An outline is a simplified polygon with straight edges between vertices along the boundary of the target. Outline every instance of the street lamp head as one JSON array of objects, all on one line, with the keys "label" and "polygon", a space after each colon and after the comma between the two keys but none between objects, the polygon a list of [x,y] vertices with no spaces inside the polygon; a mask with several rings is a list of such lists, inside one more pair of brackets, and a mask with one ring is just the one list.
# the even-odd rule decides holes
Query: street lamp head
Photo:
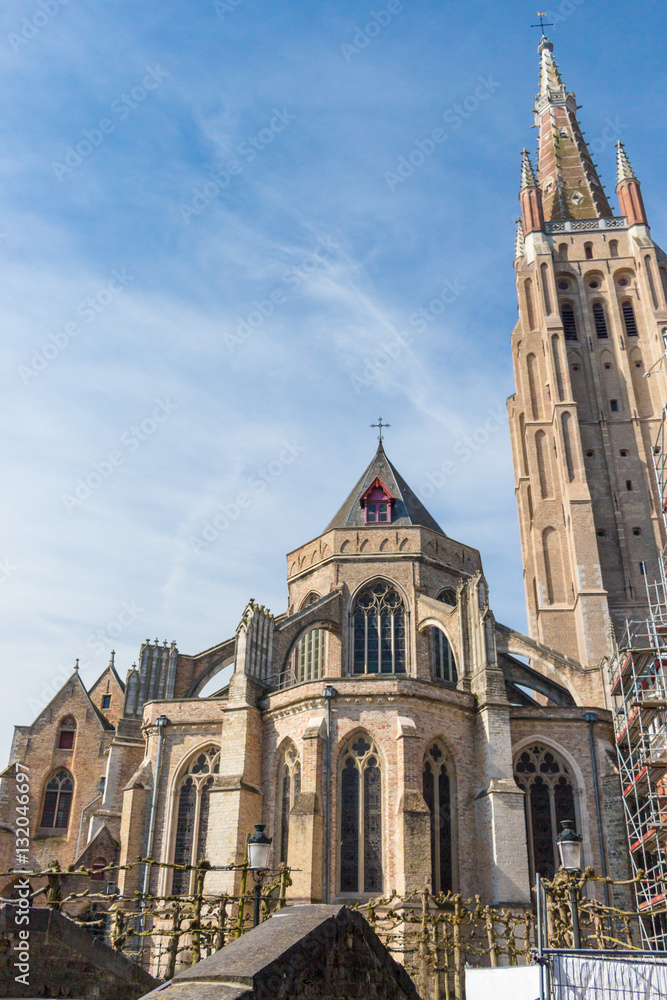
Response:
[{"label": "street lamp head", "polygon": [[557,839],[558,847],[562,868],[567,871],[581,871],[582,837],[574,831],[574,824],[572,820],[566,820],[561,823],[563,829]]},{"label": "street lamp head", "polygon": [[255,833],[249,835],[247,844],[248,852],[248,868],[251,870],[265,870],[269,868],[268,861],[272,838],[267,837],[264,832],[265,828],[265,824],[255,824]]},{"label": "street lamp head", "polygon": [[330,685],[326,685],[321,695],[326,699],[332,699],[336,697],[338,693],[336,689]]}]

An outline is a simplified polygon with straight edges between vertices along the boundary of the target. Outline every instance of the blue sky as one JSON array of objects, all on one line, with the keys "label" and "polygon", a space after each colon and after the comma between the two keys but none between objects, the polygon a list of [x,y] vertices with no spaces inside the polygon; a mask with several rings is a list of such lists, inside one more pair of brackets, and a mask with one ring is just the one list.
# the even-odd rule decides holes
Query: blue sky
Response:
[{"label": "blue sky", "polygon": [[[320,533],[374,452],[376,417],[390,421],[385,444],[392,460],[448,534],[481,550],[496,616],[525,629],[522,573],[504,405],[513,388],[509,338],[516,316],[512,256],[521,147],[534,148],[531,108],[538,83],[534,3],[467,4],[409,0],[269,4],[264,0],[147,0],[140,4],[113,0],[16,0],[0,12],[4,105],[0,119],[0,244],[3,329],[3,502],[0,582],[4,687],[0,718],[3,747],[80,656],[87,684],[103,669],[113,646],[123,677],[145,638],[175,639],[182,652],[199,652],[232,634],[249,596],[280,613],[286,604],[285,552]],[[662,108],[667,73],[661,46],[667,15],[662,4],[594,0],[564,0],[550,8],[556,59],[583,106],[581,118],[609,192],[613,195],[613,140],[622,137],[641,180],[657,241],[667,229],[662,189],[667,139]],[[449,460],[457,470],[444,480],[439,471]]]}]

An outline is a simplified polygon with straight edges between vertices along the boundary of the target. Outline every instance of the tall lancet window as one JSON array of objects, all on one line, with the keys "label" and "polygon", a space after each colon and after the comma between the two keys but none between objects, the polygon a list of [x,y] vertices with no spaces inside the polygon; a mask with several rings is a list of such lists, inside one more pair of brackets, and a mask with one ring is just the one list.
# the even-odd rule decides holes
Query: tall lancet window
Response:
[{"label": "tall lancet window", "polygon": [[453,889],[452,801],[452,787],[446,756],[441,746],[437,742],[430,747],[425,759],[423,775],[423,794],[430,813],[431,866],[432,876],[432,888],[434,893],[444,892]]},{"label": "tall lancet window", "polygon": [[599,339],[603,339],[608,338],[608,333],[606,317],[603,305],[598,302],[593,304],[592,310],[596,332]]},{"label": "tall lancet window", "polygon": [[315,628],[304,633],[299,639],[289,659],[286,667],[279,676],[278,687],[283,688],[300,683],[316,680],[323,676],[325,672],[327,641],[327,633],[325,629]]},{"label": "tall lancet window", "polygon": [[301,768],[296,747],[290,743],[280,754],[277,772],[277,809],[278,813],[275,829],[278,835],[277,856],[280,862],[287,863],[288,857],[290,825],[290,813],[300,793],[301,787]]},{"label": "tall lancet window", "polygon": [[638,331],[633,304],[631,300],[627,299],[622,302],[621,307],[627,336],[632,337],[638,337]]},{"label": "tall lancet window", "polygon": [[74,787],[72,775],[66,769],[61,769],[51,776],[46,786],[42,815],[40,826],[44,828],[54,828],[66,830],[68,826]]},{"label": "tall lancet window", "polygon": [[[220,747],[210,746],[190,760],[177,783],[176,796],[176,824],[173,862],[177,865],[195,865],[206,857],[206,843],[208,830],[210,799],[210,790],[214,782],[213,775],[219,773]],[[194,890],[194,871],[174,869],[171,889],[173,894],[188,894]]]},{"label": "tall lancet window", "polygon": [[340,890],[344,893],[381,893],[383,888],[382,829],[382,780],[378,752],[372,741],[363,735],[358,735],[355,740],[341,756],[340,792]]},{"label": "tall lancet window", "polygon": [[563,325],[565,339],[570,341],[578,339],[577,332],[576,320],[573,306],[569,303],[564,303],[561,308],[561,317]]},{"label": "tall lancet window", "polygon": [[554,751],[538,744],[522,750],[515,763],[515,781],[525,792],[525,807],[527,835],[531,873],[531,884],[538,872],[544,879],[552,879],[559,866],[557,847],[557,838],[563,820],[576,821],[573,782],[569,769]]},{"label": "tall lancet window", "polygon": [[455,658],[448,639],[443,630],[437,627],[430,628],[431,635],[433,662],[433,674],[438,679],[450,682],[456,684],[458,679]]},{"label": "tall lancet window", "polygon": [[356,601],[353,613],[353,670],[354,674],[373,673],[404,673],[406,669],[405,630],[405,611],[402,597],[387,581],[377,581],[364,589]]}]

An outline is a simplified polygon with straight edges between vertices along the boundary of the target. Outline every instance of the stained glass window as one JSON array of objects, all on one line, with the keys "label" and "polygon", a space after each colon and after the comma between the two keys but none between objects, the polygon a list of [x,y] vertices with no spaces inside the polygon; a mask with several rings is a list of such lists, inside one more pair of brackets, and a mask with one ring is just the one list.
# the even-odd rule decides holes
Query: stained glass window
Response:
[{"label": "stained glass window", "polygon": [[431,627],[432,639],[433,671],[435,678],[453,683],[457,683],[458,679],[455,658],[449,642],[444,632],[438,627]]},{"label": "stained glass window", "polygon": [[[219,772],[220,747],[210,746],[190,760],[177,785],[176,827],[173,860],[175,865],[195,865],[206,857],[206,842],[208,830],[210,805],[210,791],[214,781],[212,775]],[[186,869],[174,869],[172,881],[172,894],[177,895],[186,895],[193,891],[194,883],[194,872]]]},{"label": "stained glass window", "polygon": [[53,774],[47,783],[42,814],[41,827],[48,828],[66,829],[69,821],[73,791],[73,780],[69,771],[62,769]]},{"label": "stained glass window", "polygon": [[445,892],[453,888],[452,819],[451,785],[446,756],[440,746],[436,743],[429,750],[426,757],[423,774],[423,795],[430,812],[430,829],[432,885],[434,893]]},{"label": "stained glass window", "polygon": [[559,866],[557,838],[563,820],[572,820],[576,827],[576,817],[572,779],[568,769],[555,752],[542,746],[536,745],[523,750],[515,763],[515,781],[526,792],[525,805],[527,835],[532,879],[539,872],[545,879],[552,879]]},{"label": "stained glass window", "polygon": [[286,863],[288,859],[289,841],[290,813],[301,791],[301,767],[296,748],[293,744],[289,744],[281,753],[277,771],[277,804],[278,814],[275,828],[278,833],[279,840],[276,846],[279,861]]},{"label": "stained glass window", "polygon": [[356,741],[343,755],[340,785],[341,798],[340,881],[341,893],[381,893],[383,889],[382,834],[382,780],[377,751],[372,742],[360,736]]},{"label": "stained glass window", "polygon": [[206,846],[208,830],[210,806],[210,791],[213,784],[213,778],[209,777],[201,788],[200,805],[200,812],[198,828],[197,853],[196,859],[198,863],[206,858]]},{"label": "stained glass window", "polygon": [[353,649],[353,670],[355,674],[372,673],[404,673],[406,669],[405,640],[405,611],[402,599],[397,591],[387,582],[378,581],[365,589],[357,599],[353,615],[354,630]]}]

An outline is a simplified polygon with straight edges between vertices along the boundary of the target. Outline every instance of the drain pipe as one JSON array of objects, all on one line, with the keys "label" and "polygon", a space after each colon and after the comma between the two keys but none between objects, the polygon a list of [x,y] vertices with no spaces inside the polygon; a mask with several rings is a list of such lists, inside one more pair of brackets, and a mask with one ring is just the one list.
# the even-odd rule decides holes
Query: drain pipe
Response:
[{"label": "drain pipe", "polygon": [[[158,745],[150,813],[146,858],[150,858],[153,850],[155,833],[155,825],[159,784],[164,737],[164,730],[169,721],[165,715],[160,715],[155,722],[158,732]],[[146,899],[150,874],[150,864],[146,862],[144,866],[141,895],[143,900],[142,909],[146,908]]]},{"label": "drain pipe", "polygon": [[101,777],[96,787],[99,794],[90,802],[82,808],[81,812],[75,857],[78,860],[83,827],[84,817],[86,811],[100,799],[102,798],[105,786],[105,777]]},{"label": "drain pipe", "polygon": [[[603,836],[603,832],[597,764],[596,760],[593,725],[597,720],[597,716],[595,712],[585,712],[584,717],[589,727],[589,737],[596,809],[597,827],[601,858],[602,874],[605,879],[607,878],[607,871],[606,856]],[[611,905],[609,886],[605,880],[604,886],[605,892],[605,897],[607,908]]]},{"label": "drain pipe", "polygon": [[330,893],[330,843],[331,821],[330,811],[331,807],[331,771],[332,703],[338,692],[333,686],[327,685],[323,691],[323,696],[326,700],[327,706],[327,735],[326,758],[326,768],[324,834],[324,902],[328,904]]}]

